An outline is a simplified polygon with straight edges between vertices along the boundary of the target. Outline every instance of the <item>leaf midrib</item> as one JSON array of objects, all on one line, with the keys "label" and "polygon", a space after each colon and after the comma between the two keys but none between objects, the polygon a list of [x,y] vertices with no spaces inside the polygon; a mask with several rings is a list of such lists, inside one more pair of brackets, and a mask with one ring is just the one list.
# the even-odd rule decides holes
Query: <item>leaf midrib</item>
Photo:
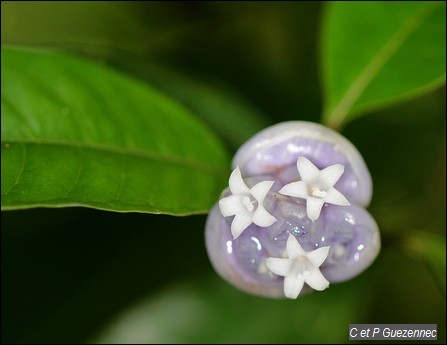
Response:
[{"label": "leaf midrib", "polygon": [[364,91],[370,84],[374,78],[405,42],[408,37],[416,30],[423,21],[440,3],[435,2],[430,2],[422,6],[414,15],[407,19],[400,28],[395,33],[371,59],[364,69],[354,81],[341,99],[331,112],[325,115],[328,123],[332,128],[339,128],[342,123],[355,103],[360,97]]},{"label": "leaf midrib", "polygon": [[23,144],[44,145],[62,146],[71,148],[88,149],[92,150],[125,155],[146,159],[163,161],[184,166],[196,170],[204,171],[219,175],[226,176],[227,172],[226,169],[219,168],[214,165],[208,164],[198,160],[191,160],[176,156],[157,153],[155,152],[132,148],[109,145],[97,143],[85,143],[73,141],[53,140],[44,139],[34,140],[28,139],[6,138],[2,137],[1,141],[3,146],[4,143],[12,144],[11,143]]}]

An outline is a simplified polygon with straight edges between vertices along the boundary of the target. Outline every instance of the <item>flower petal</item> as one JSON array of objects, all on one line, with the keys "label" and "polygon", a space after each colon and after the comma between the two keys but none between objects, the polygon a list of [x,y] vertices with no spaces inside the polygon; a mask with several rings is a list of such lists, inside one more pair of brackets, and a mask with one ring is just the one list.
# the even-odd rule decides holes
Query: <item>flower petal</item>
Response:
[{"label": "flower petal", "polygon": [[230,196],[223,198],[219,201],[219,207],[222,214],[225,217],[234,215],[244,210],[244,207],[242,203],[242,196],[238,195],[230,195]]},{"label": "flower petal", "polygon": [[306,206],[307,212],[308,217],[313,221],[314,221],[319,218],[320,213],[324,203],[323,199],[314,197],[309,197],[307,200]]},{"label": "flower petal", "polygon": [[298,159],[297,164],[297,168],[302,181],[307,182],[311,182],[315,179],[319,177],[320,170],[308,159],[302,156],[301,155]]},{"label": "flower petal", "polygon": [[306,199],[309,197],[307,190],[307,186],[306,182],[302,181],[297,181],[299,182],[293,182],[286,185],[282,188],[279,191],[279,193],[284,195],[301,198]]},{"label": "flower petal", "polygon": [[347,206],[351,204],[349,202],[343,194],[334,188],[330,188],[327,192],[327,194],[325,198],[324,197],[324,201],[331,204],[343,206]]},{"label": "flower petal", "polygon": [[303,287],[304,283],[304,279],[302,275],[298,275],[290,274],[285,277],[284,282],[284,293],[287,298],[289,298],[296,299],[301,291]]},{"label": "flower petal", "polygon": [[250,191],[243,180],[241,174],[239,167],[236,167],[234,171],[231,174],[229,180],[229,186],[232,193],[233,194],[246,194],[250,193]]},{"label": "flower petal", "polygon": [[321,266],[321,265],[326,259],[328,255],[330,247],[329,246],[325,246],[317,249],[311,252],[308,252],[307,255],[308,260],[312,263],[313,266],[317,268]]},{"label": "flower petal", "polygon": [[271,188],[274,183],[274,181],[263,181],[253,186],[250,190],[251,195],[257,200],[259,204],[262,204],[265,198],[265,197]]},{"label": "flower petal", "polygon": [[297,239],[293,235],[289,233],[286,245],[287,253],[289,258],[292,259],[297,258],[295,257],[306,255],[306,253],[302,248]]},{"label": "flower petal", "polygon": [[242,233],[252,222],[252,214],[247,211],[244,211],[237,213],[231,225],[231,231],[234,239],[238,238]]},{"label": "flower petal", "polygon": [[252,220],[255,224],[261,227],[268,227],[274,223],[277,219],[268,212],[265,209],[262,205],[258,205],[257,209],[256,210],[253,215]]},{"label": "flower petal", "polygon": [[307,284],[311,287],[316,290],[321,291],[329,287],[329,282],[323,275],[320,271],[319,269],[315,268],[314,270],[310,271],[306,271],[304,274],[304,279]]},{"label": "flower petal", "polygon": [[320,171],[320,180],[321,184],[324,189],[327,189],[334,186],[335,184],[340,178],[344,171],[344,166],[341,164],[334,164]]},{"label": "flower petal", "polygon": [[275,274],[281,276],[285,276],[289,273],[290,265],[290,261],[289,259],[279,258],[271,258],[271,257],[266,259],[266,265],[270,271],[271,271]]}]

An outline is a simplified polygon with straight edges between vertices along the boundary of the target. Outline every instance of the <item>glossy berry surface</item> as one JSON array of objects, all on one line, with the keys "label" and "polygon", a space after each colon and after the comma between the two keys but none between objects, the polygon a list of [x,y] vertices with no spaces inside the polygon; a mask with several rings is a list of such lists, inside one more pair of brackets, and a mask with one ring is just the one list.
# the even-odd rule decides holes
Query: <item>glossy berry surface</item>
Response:
[{"label": "glossy berry surface", "polygon": [[[286,245],[289,234],[294,236],[304,251],[310,252],[323,247],[329,247],[329,251],[319,270],[330,283],[343,281],[354,277],[369,267],[380,251],[380,237],[377,225],[369,213],[363,208],[369,204],[372,193],[370,176],[362,157],[351,143],[339,134],[318,124],[303,122],[287,122],[266,129],[245,143],[236,154],[233,163],[234,168],[239,167],[246,186],[250,188],[264,181],[274,181],[263,202],[262,207],[277,220],[268,226],[261,226],[251,223],[235,238],[231,230],[233,216],[224,217],[218,204],[214,206],[209,215],[206,226],[206,245],[211,262],[218,273],[232,284],[248,292],[271,297],[284,297],[284,278],[272,272],[266,264],[268,258],[283,258],[287,256]],[[304,157],[321,170],[329,166],[341,164],[345,171],[333,186],[346,197],[350,205],[342,206],[324,203],[317,219],[311,220],[305,206],[309,200],[285,195],[280,192],[285,185],[302,179],[297,169],[298,157]],[[221,200],[232,195],[228,188],[221,194]],[[306,284],[301,293],[311,289]]]}]

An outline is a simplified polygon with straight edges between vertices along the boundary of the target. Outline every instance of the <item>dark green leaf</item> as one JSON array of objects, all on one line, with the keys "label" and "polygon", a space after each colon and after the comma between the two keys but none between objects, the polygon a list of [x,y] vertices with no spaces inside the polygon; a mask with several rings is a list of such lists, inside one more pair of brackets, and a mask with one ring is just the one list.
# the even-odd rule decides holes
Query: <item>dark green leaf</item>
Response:
[{"label": "dark green leaf", "polygon": [[182,74],[159,66],[139,63],[132,63],[127,69],[150,82],[154,87],[158,87],[164,92],[179,101],[199,116],[215,133],[220,135],[232,148],[236,149],[252,136],[267,126],[271,125],[267,119],[267,117],[245,100],[236,94],[228,87],[219,84],[214,81],[207,81],[197,80]]},{"label": "dark green leaf", "polygon": [[367,281],[359,279],[355,282],[338,284],[323,292],[314,292],[294,300],[279,300],[254,297],[241,292],[227,285],[221,280],[207,280],[199,282],[179,284],[160,295],[143,300],[135,306],[127,310],[110,324],[92,341],[96,343],[259,343],[346,343],[349,323],[361,322],[364,316],[365,308],[369,303],[371,292]]},{"label": "dark green leaf", "polygon": [[404,249],[411,255],[422,261],[427,265],[435,280],[445,295],[446,289],[446,241],[443,237],[430,233],[419,231],[414,231],[404,237],[403,244]]},{"label": "dark green leaf", "polygon": [[334,2],[329,4],[324,21],[322,40],[322,61],[325,97],[325,109],[323,119],[325,123],[337,128],[343,123],[362,113],[429,91],[445,82],[446,36],[445,2]]},{"label": "dark green leaf", "polygon": [[57,207],[78,205],[116,211],[132,211],[181,215],[206,212],[218,195],[226,180],[228,157],[218,140],[184,108],[142,83],[104,67],[63,54],[4,48],[2,55],[2,209],[12,209],[45,206]]}]

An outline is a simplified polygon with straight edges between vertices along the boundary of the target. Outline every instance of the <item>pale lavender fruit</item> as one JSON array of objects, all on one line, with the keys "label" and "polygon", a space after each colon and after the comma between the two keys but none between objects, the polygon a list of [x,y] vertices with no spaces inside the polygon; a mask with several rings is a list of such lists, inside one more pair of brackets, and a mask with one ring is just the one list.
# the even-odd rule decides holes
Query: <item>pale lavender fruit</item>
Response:
[{"label": "pale lavender fruit", "polygon": [[292,121],[278,124],[261,131],[241,146],[234,157],[232,167],[239,166],[244,177],[265,174],[271,174],[275,176],[277,182],[274,187],[279,190],[283,185],[300,178],[296,169],[297,158],[301,156],[306,157],[321,169],[337,163],[344,165],[345,171],[336,186],[351,203],[366,207],[370,204],[372,193],[372,183],[370,174],[362,157],[353,144],[340,134],[324,126],[315,123],[299,121]]},{"label": "pale lavender fruit", "polygon": [[[277,220],[269,226],[263,228],[253,223],[244,229],[236,239],[232,234],[231,229],[233,217],[224,217],[217,203],[211,211],[206,224],[206,247],[213,266],[219,274],[234,285],[247,292],[270,297],[284,297],[284,278],[273,273],[266,265],[267,258],[284,258],[286,254],[286,244],[289,234],[295,237],[304,251],[309,252],[322,247],[329,246],[329,253],[319,269],[325,278],[331,283],[347,280],[361,273],[373,262],[380,250],[380,237],[377,225],[369,213],[363,208],[369,204],[372,193],[372,186],[370,174],[360,154],[350,142],[339,134],[323,126],[312,123],[296,121],[278,124],[259,133],[242,146],[236,154],[232,164],[234,168],[239,167],[246,185],[250,188],[263,181],[275,181],[265,198],[262,205],[268,213]],[[339,206],[325,203],[318,218],[313,222],[306,211],[306,199],[296,198],[277,193],[285,185],[301,179],[297,169],[297,161],[299,157],[305,157],[321,170],[331,165],[340,164],[344,165],[344,172],[334,187],[348,199],[351,205],[347,206]],[[230,196],[228,187],[222,194],[221,199]],[[302,291],[311,290],[306,285]]]}]

